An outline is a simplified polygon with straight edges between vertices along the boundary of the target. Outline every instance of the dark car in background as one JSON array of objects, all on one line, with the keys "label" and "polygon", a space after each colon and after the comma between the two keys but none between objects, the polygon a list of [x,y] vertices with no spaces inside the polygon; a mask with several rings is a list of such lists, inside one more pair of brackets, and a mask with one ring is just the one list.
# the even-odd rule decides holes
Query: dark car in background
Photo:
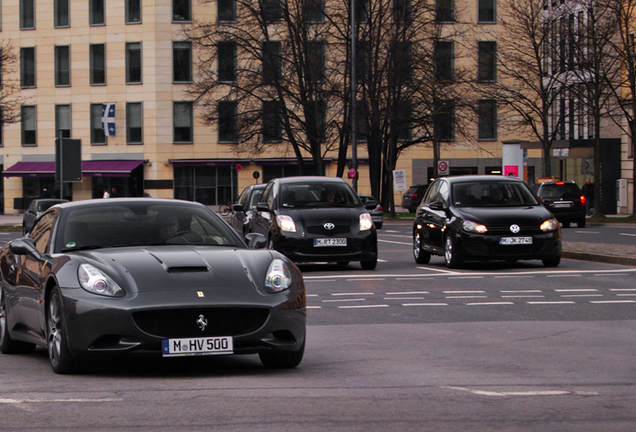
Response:
[{"label": "dark car in background", "polygon": [[[383,224],[383,209],[379,202],[371,195],[359,195],[360,198],[369,212],[374,223],[377,229],[381,229]],[[375,207],[371,208],[372,204]]]},{"label": "dark car in background", "polygon": [[523,180],[502,176],[467,176],[437,178],[431,185],[424,198],[413,225],[413,250],[415,261],[420,264],[428,263],[432,255],[443,255],[448,268],[460,268],[464,261],[475,260],[479,261],[498,260],[514,261],[540,259],[546,267],[558,266],[561,258],[561,234],[559,221],[541,204]]},{"label": "dark car in background", "polygon": [[266,236],[269,249],[277,250],[295,262],[334,262],[345,265],[352,261],[359,261],[363,269],[368,270],[376,269],[377,263],[377,232],[372,220],[371,216],[354,190],[346,181],[339,177],[300,176],[274,179],[268,183],[258,204],[250,222],[250,233],[258,233]]},{"label": "dark car in background", "polygon": [[403,195],[402,203],[402,207],[407,209],[410,213],[416,212],[417,209],[422,199],[428,188],[428,184],[419,184],[410,187]]},{"label": "dark car in background", "polygon": [[246,187],[239,196],[236,203],[233,204],[231,213],[229,217],[229,223],[243,238],[248,232],[249,223],[256,205],[260,199],[265,188],[265,184],[255,184]]},{"label": "dark car in background", "polygon": [[283,255],[265,248],[265,238],[256,234],[248,235],[249,246],[215,213],[203,204],[185,201],[149,198],[115,198],[71,202],[52,207],[39,218],[28,236],[8,242],[0,251],[0,351],[4,354],[31,353],[37,346],[45,348],[53,371],[57,373],[72,373],[92,358],[109,359],[137,355],[150,358],[243,354],[258,354],[264,367],[293,368],[301,362],[305,345],[306,314],[304,282],[299,268]]},{"label": "dark car in background", "polygon": [[531,186],[531,189],[540,199],[543,204],[562,224],[564,228],[569,228],[572,222],[577,223],[577,227],[586,227],[586,199],[578,185],[574,182],[552,181],[538,183]]},{"label": "dark car in background", "polygon": [[64,199],[57,199],[48,198],[44,199],[36,199],[32,201],[23,216],[23,221],[22,226],[23,230],[23,234],[26,235],[32,228],[36,219],[47,210],[54,205],[61,203],[68,202],[68,200]]}]

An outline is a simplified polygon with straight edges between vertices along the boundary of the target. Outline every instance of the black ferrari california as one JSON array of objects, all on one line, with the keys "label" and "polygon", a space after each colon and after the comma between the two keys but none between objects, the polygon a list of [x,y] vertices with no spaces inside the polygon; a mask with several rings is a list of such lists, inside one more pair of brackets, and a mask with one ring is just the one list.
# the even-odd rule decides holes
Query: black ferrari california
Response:
[{"label": "black ferrari california", "polygon": [[243,354],[258,354],[265,367],[296,367],[302,360],[305,344],[306,319],[305,290],[301,273],[290,260],[278,252],[265,249],[266,239],[257,233],[247,236],[244,242],[229,225],[203,204],[176,200],[122,198],[91,200],[61,204],[52,208],[39,217],[29,235],[6,244],[0,252],[0,350],[3,354],[32,352],[37,345],[46,348],[52,368],[57,373],[72,373],[93,357],[142,354],[160,357]]},{"label": "black ferrari california", "polygon": [[549,211],[545,208],[522,180],[510,177],[494,176],[459,176],[438,178],[429,188],[418,211],[413,228],[413,250],[415,261],[421,264],[428,263],[432,254],[444,256],[448,268],[459,268],[465,260],[504,260],[511,261],[540,259],[545,266],[558,266],[561,258],[561,237],[560,224]]}]

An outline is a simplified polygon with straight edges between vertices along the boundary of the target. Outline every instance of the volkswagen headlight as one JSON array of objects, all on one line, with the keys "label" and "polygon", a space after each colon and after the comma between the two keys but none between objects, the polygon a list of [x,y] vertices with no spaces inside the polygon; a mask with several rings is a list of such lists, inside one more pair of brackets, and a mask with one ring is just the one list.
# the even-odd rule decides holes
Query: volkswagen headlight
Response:
[{"label": "volkswagen headlight", "polygon": [[540,225],[540,229],[545,232],[550,231],[556,230],[560,227],[559,221],[554,218],[552,218],[545,221]]},{"label": "volkswagen headlight", "polygon": [[81,264],[78,269],[78,276],[81,287],[87,291],[94,294],[113,297],[120,297],[125,295],[125,291],[114,281],[100,270],[89,264]]},{"label": "volkswagen headlight", "polygon": [[486,226],[469,220],[465,220],[462,224],[462,228],[466,231],[469,232],[473,232],[483,234],[487,232],[488,231]]},{"label": "volkswagen headlight", "polygon": [[282,215],[278,215],[280,216],[276,216],[277,223],[282,231],[289,232],[296,232],[296,229],[295,224],[293,220],[290,216]]},{"label": "volkswagen headlight", "polygon": [[370,214],[368,213],[362,213],[359,218],[359,225],[360,231],[370,230],[373,226],[373,222]]},{"label": "volkswagen headlight", "polygon": [[280,292],[290,288],[292,284],[291,272],[282,259],[274,259],[271,263],[268,269],[265,281],[265,287],[274,292]]}]

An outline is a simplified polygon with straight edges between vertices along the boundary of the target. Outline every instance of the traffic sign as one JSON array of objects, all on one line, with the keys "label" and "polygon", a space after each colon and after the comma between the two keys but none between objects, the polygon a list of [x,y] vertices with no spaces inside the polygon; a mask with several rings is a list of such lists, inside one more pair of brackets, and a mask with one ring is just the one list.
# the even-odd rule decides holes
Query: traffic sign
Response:
[{"label": "traffic sign", "polygon": [[240,172],[242,168],[243,167],[239,164],[236,164],[235,168],[237,172]]},{"label": "traffic sign", "polygon": [[449,169],[449,165],[448,161],[439,161],[438,164],[437,169],[438,167],[438,175],[448,175]]}]

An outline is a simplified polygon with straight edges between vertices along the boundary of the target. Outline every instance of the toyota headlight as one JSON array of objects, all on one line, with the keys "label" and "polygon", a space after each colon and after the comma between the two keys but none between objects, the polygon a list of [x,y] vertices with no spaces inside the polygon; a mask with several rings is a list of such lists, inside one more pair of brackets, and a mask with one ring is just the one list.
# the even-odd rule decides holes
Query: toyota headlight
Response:
[{"label": "toyota headlight", "polygon": [[274,292],[280,292],[290,288],[292,284],[291,272],[282,259],[274,259],[271,263],[267,272],[265,283],[265,287]]},{"label": "toyota headlight", "polygon": [[293,220],[290,216],[283,215],[279,215],[277,216],[276,217],[277,223],[282,231],[289,232],[296,232],[296,229],[295,224]]},{"label": "toyota headlight", "polygon": [[469,220],[465,220],[462,224],[462,228],[466,231],[469,232],[473,232],[483,234],[487,232],[488,231],[486,226]]},{"label": "toyota headlight", "polygon": [[360,231],[370,230],[373,226],[373,222],[370,214],[368,213],[361,213],[359,219],[359,225]]},{"label": "toyota headlight", "polygon": [[560,227],[559,221],[554,218],[552,218],[545,221],[540,225],[540,229],[545,232],[550,231],[556,230]]},{"label": "toyota headlight", "polygon": [[120,297],[125,295],[125,291],[114,281],[100,270],[89,264],[81,264],[78,269],[78,276],[81,287],[87,291],[94,294],[113,297]]}]

